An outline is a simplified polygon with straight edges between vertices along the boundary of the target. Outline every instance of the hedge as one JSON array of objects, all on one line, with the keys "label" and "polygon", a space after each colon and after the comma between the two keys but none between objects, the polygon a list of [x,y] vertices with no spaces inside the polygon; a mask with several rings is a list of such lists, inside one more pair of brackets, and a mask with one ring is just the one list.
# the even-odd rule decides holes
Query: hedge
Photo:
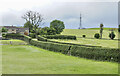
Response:
[{"label": "hedge", "polygon": [[48,39],[67,39],[76,40],[76,36],[64,35],[44,35],[42,36]]},{"label": "hedge", "polygon": [[32,38],[28,36],[25,36],[24,34],[24,42],[25,40],[28,44]]},{"label": "hedge", "polygon": [[118,62],[118,57],[120,53],[119,49],[105,48],[94,47],[90,48],[92,47],[77,46],[73,46],[72,48],[71,46],[71,55],[85,58],[90,59],[98,60],[105,61],[111,61]]},{"label": "hedge", "polygon": [[[49,41],[47,42],[43,40],[43,41],[32,40],[30,37],[21,35],[20,34],[16,36],[12,34],[7,34],[7,37],[16,38],[21,39],[21,38],[25,41],[32,45],[45,49],[52,51],[64,53],[62,54],[71,54],[71,55],[84,58],[91,59],[104,61],[108,61],[119,62],[118,60],[119,60],[118,58],[120,54],[120,49],[107,48],[99,47],[91,47],[81,46],[73,45],[58,43],[51,42]],[[40,38],[41,40],[41,36],[37,36]]]},{"label": "hedge", "polygon": [[31,44],[38,47],[52,51],[57,52],[62,52],[63,54],[67,54],[69,50],[70,45],[61,44],[49,42],[45,42],[41,41],[31,40],[30,43]]},{"label": "hedge", "polygon": [[7,33],[5,37],[6,38],[19,39],[23,40],[24,36],[18,33]]},{"label": "hedge", "polygon": [[38,41],[47,41],[47,38],[41,37],[43,36],[38,35],[37,38]]}]

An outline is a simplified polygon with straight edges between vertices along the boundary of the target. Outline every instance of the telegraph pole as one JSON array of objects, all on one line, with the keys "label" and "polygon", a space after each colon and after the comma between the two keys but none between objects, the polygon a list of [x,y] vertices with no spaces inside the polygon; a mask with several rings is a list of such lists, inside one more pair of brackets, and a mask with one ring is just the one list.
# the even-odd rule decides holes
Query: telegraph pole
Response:
[{"label": "telegraph pole", "polygon": [[80,21],[79,28],[77,29],[82,29],[82,17],[80,12]]}]

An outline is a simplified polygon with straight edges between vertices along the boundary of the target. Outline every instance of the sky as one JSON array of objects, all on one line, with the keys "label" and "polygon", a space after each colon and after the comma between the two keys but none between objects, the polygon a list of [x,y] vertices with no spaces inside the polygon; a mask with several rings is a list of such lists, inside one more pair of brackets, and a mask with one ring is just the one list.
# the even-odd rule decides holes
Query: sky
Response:
[{"label": "sky", "polygon": [[25,20],[20,17],[25,14],[29,10],[38,12],[43,16],[44,20],[44,25],[40,26],[43,27],[50,26],[50,22],[56,19],[64,22],[66,30],[67,29],[78,29],[79,27],[80,19],[79,21],[80,13],[82,14],[82,27],[85,28],[98,28],[101,22],[102,23],[104,24],[104,27],[109,27],[113,28],[118,26],[118,1],[120,0],[1,0],[0,5],[0,26],[5,26],[12,25],[19,26],[23,26],[25,22]]}]

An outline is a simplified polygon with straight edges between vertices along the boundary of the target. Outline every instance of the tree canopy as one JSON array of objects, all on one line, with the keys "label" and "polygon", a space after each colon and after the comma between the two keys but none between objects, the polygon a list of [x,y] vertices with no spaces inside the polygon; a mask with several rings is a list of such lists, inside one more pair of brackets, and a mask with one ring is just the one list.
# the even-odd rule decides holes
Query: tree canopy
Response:
[{"label": "tree canopy", "polygon": [[50,28],[54,28],[56,30],[56,34],[60,34],[63,30],[65,28],[64,24],[65,23],[59,20],[53,20],[50,24]]}]

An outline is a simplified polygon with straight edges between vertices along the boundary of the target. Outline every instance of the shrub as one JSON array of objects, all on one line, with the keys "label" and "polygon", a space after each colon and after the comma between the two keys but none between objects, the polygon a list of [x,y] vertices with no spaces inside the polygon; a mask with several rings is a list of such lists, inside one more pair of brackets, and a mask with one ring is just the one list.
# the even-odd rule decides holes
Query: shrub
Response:
[{"label": "shrub", "polygon": [[97,33],[93,36],[98,39],[100,38],[100,37],[99,33]]},{"label": "shrub", "polygon": [[76,40],[76,36],[64,35],[44,35],[45,38],[50,39],[67,39]]},{"label": "shrub", "polygon": [[87,37],[85,36],[87,35],[82,35],[83,38]]},{"label": "shrub", "polygon": [[74,56],[83,57],[84,58],[97,60],[108,61],[113,61],[118,62],[119,50],[120,49],[103,48],[95,47],[91,47],[77,46],[73,46],[71,49],[71,54]]},{"label": "shrub", "polygon": [[33,38],[36,38],[36,34],[34,33],[30,33],[29,36]]},{"label": "shrub", "polygon": [[3,32],[2,37],[6,37],[6,33],[5,35]]},{"label": "shrub", "polygon": [[24,34],[24,42],[25,40],[28,44],[32,38],[28,36],[25,36]]},{"label": "shrub", "polygon": [[19,39],[23,39],[24,37],[24,36],[18,33],[7,33],[5,37],[8,38]]},{"label": "shrub", "polygon": [[47,38],[41,37],[43,36],[38,35],[37,38],[38,41],[47,41]]},{"label": "shrub", "polygon": [[111,32],[109,35],[110,38],[113,39],[115,38],[115,36],[114,32]]}]

